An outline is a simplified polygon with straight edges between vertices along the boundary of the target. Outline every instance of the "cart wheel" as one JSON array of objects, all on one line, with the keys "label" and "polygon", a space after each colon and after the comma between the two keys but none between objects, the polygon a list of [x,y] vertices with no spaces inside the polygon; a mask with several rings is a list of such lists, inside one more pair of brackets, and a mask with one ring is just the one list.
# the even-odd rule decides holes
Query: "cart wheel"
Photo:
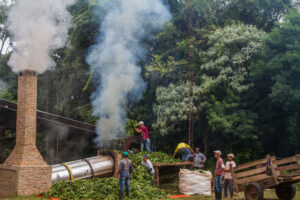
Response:
[{"label": "cart wheel", "polygon": [[260,185],[254,182],[250,183],[249,183],[246,188],[244,193],[245,195],[245,199],[248,200],[263,200],[263,196],[264,196],[263,190]]},{"label": "cart wheel", "polygon": [[279,199],[284,200],[291,200],[295,197],[296,193],[296,187],[293,185],[282,185],[284,186],[280,186],[276,187],[276,194]]}]

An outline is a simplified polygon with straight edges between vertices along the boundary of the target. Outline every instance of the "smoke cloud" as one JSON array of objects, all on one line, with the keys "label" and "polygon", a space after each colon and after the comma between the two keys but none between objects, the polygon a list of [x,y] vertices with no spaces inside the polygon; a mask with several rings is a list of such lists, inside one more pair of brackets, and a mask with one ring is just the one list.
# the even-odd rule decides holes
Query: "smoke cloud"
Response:
[{"label": "smoke cloud", "polygon": [[97,128],[96,132],[98,133],[97,144],[104,147],[105,141],[113,139],[117,137],[124,136],[124,130],[123,126],[125,121],[125,114],[124,107],[130,94],[130,99],[137,99],[141,98],[146,85],[141,76],[141,68],[136,64],[144,59],[146,51],[141,42],[142,40],[151,38],[154,31],[162,28],[163,24],[169,20],[171,16],[166,6],[159,0],[115,0],[104,3],[100,1],[99,6],[108,5],[108,12],[103,21],[100,30],[100,34],[96,44],[90,48],[90,52],[87,58],[87,62],[91,65],[92,69],[99,78],[97,90],[92,96],[93,112],[94,116],[98,117]]},{"label": "smoke cloud", "polygon": [[8,26],[9,30],[12,35],[15,46],[8,64],[11,66],[14,72],[18,72],[24,70],[33,70],[39,73],[42,73],[48,69],[56,65],[50,56],[53,51],[64,46],[68,37],[68,30],[71,25],[72,18],[70,14],[67,10],[67,7],[72,4],[74,0],[18,0],[10,11],[8,17]]}]

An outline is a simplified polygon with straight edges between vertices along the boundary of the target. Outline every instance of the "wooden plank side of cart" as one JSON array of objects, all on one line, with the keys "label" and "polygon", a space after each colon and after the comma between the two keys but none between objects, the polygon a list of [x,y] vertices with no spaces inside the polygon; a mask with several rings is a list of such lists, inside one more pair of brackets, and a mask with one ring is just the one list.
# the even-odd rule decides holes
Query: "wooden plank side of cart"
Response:
[{"label": "wooden plank side of cart", "polygon": [[275,184],[277,180],[277,176],[279,176],[279,172],[276,172],[275,167],[273,165],[273,169],[269,168],[270,172],[271,173],[266,173],[267,171],[267,163],[268,161],[272,163],[276,160],[275,156],[269,157],[271,156],[267,156],[266,158],[254,161],[239,165],[233,170],[233,176],[235,181],[235,185],[234,187],[236,192],[240,192],[245,190],[245,188],[249,183],[254,182],[259,183],[264,188],[270,187]]},{"label": "wooden plank side of cart", "polygon": [[292,184],[300,181],[300,154],[287,158],[284,158],[277,161],[275,156],[267,156],[266,158],[247,163],[239,165],[232,171],[235,182],[235,191],[238,192],[243,191],[249,183],[254,182],[260,184],[263,189],[269,188],[273,188],[279,185],[284,184]]}]

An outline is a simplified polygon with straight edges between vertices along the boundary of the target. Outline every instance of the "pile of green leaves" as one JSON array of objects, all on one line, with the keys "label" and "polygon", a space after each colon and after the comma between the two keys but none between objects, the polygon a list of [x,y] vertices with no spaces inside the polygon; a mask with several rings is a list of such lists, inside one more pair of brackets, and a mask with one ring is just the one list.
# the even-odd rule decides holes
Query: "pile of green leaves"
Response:
[{"label": "pile of green leaves", "polygon": [[138,124],[139,123],[135,120],[129,120],[126,125],[125,128],[126,132],[127,130],[126,136],[132,136],[136,133],[135,132],[134,128],[137,128]]},{"label": "pile of green leaves", "polygon": [[[146,168],[141,165],[142,160],[145,153],[141,152],[140,152],[136,154],[131,154],[129,155],[129,159],[133,162],[134,168],[134,170],[132,174],[132,178],[138,181],[143,182],[150,182],[151,178],[151,174],[148,173],[146,169]],[[151,152],[153,153],[148,153],[147,155],[152,164],[157,163],[174,163],[181,162],[181,161],[170,156],[164,153],[160,152]]]},{"label": "pile of green leaves", "polygon": [[129,158],[133,163],[135,165],[140,165],[142,161],[143,155],[145,155],[146,154],[151,162],[154,163],[175,163],[182,162],[181,160],[173,158],[173,157],[168,155],[168,154],[160,152],[156,152],[148,153],[140,152],[136,154],[131,154],[130,153]]},{"label": "pile of green leaves", "polygon": [[[71,182],[64,181],[54,184],[49,192],[44,194],[44,197],[48,198],[50,197],[54,197],[62,199],[79,200],[79,199],[100,200],[114,200],[119,198],[119,183],[118,179],[112,177],[110,178],[105,178],[101,179],[99,178],[83,180],[79,180]],[[145,184],[135,180],[131,180],[130,184],[131,190],[130,199],[140,200],[141,199],[160,199],[167,195],[163,191],[158,188],[150,186],[149,184]]]},{"label": "pile of green leaves", "polygon": [[[69,182],[64,181],[54,184],[49,192],[44,194],[45,197],[54,197],[62,199],[68,199],[73,200],[82,199],[99,200],[97,199],[106,200],[111,200],[118,199],[119,189],[119,184],[118,179],[112,177],[110,178],[105,178],[101,179],[99,178]],[[167,195],[160,189],[156,187],[150,185],[150,181],[152,177],[147,171],[146,168],[141,165],[144,153],[141,152],[136,154],[130,154],[129,159],[133,162],[134,170],[132,174],[130,183],[131,193],[130,199],[134,199],[138,200],[142,199],[146,200],[149,199],[166,199]],[[180,160],[172,158],[172,157],[164,153],[158,152],[152,152],[154,153],[148,154],[148,156],[152,163],[171,163],[180,162]]]}]

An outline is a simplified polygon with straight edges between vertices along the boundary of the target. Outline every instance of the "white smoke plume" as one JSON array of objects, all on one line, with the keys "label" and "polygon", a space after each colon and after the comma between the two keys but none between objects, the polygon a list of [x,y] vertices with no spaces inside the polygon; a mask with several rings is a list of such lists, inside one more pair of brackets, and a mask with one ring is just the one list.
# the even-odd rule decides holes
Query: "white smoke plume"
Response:
[{"label": "white smoke plume", "polygon": [[164,23],[170,20],[171,16],[166,6],[159,0],[114,0],[109,2],[101,1],[99,6],[103,6],[103,4],[109,4],[108,12],[103,21],[100,30],[100,34],[96,44],[90,48],[90,52],[87,57],[87,61],[91,66],[93,70],[99,78],[97,90],[92,96],[93,114],[99,118],[96,131],[98,135],[96,143],[101,146],[105,146],[104,141],[111,140],[117,137],[124,136],[124,130],[123,126],[125,121],[125,113],[123,107],[126,103],[129,95],[131,100],[141,98],[146,85],[141,76],[141,68],[136,64],[144,58],[146,51],[141,44],[141,40],[151,38],[153,33],[164,25]]},{"label": "white smoke plume", "polygon": [[13,39],[15,46],[8,64],[11,66],[14,72],[18,72],[24,70],[33,70],[39,73],[42,73],[48,69],[56,65],[50,56],[53,51],[64,46],[68,37],[68,30],[71,25],[72,18],[70,14],[67,10],[67,7],[72,4],[75,0],[19,0],[11,9],[8,16],[8,27]]}]

